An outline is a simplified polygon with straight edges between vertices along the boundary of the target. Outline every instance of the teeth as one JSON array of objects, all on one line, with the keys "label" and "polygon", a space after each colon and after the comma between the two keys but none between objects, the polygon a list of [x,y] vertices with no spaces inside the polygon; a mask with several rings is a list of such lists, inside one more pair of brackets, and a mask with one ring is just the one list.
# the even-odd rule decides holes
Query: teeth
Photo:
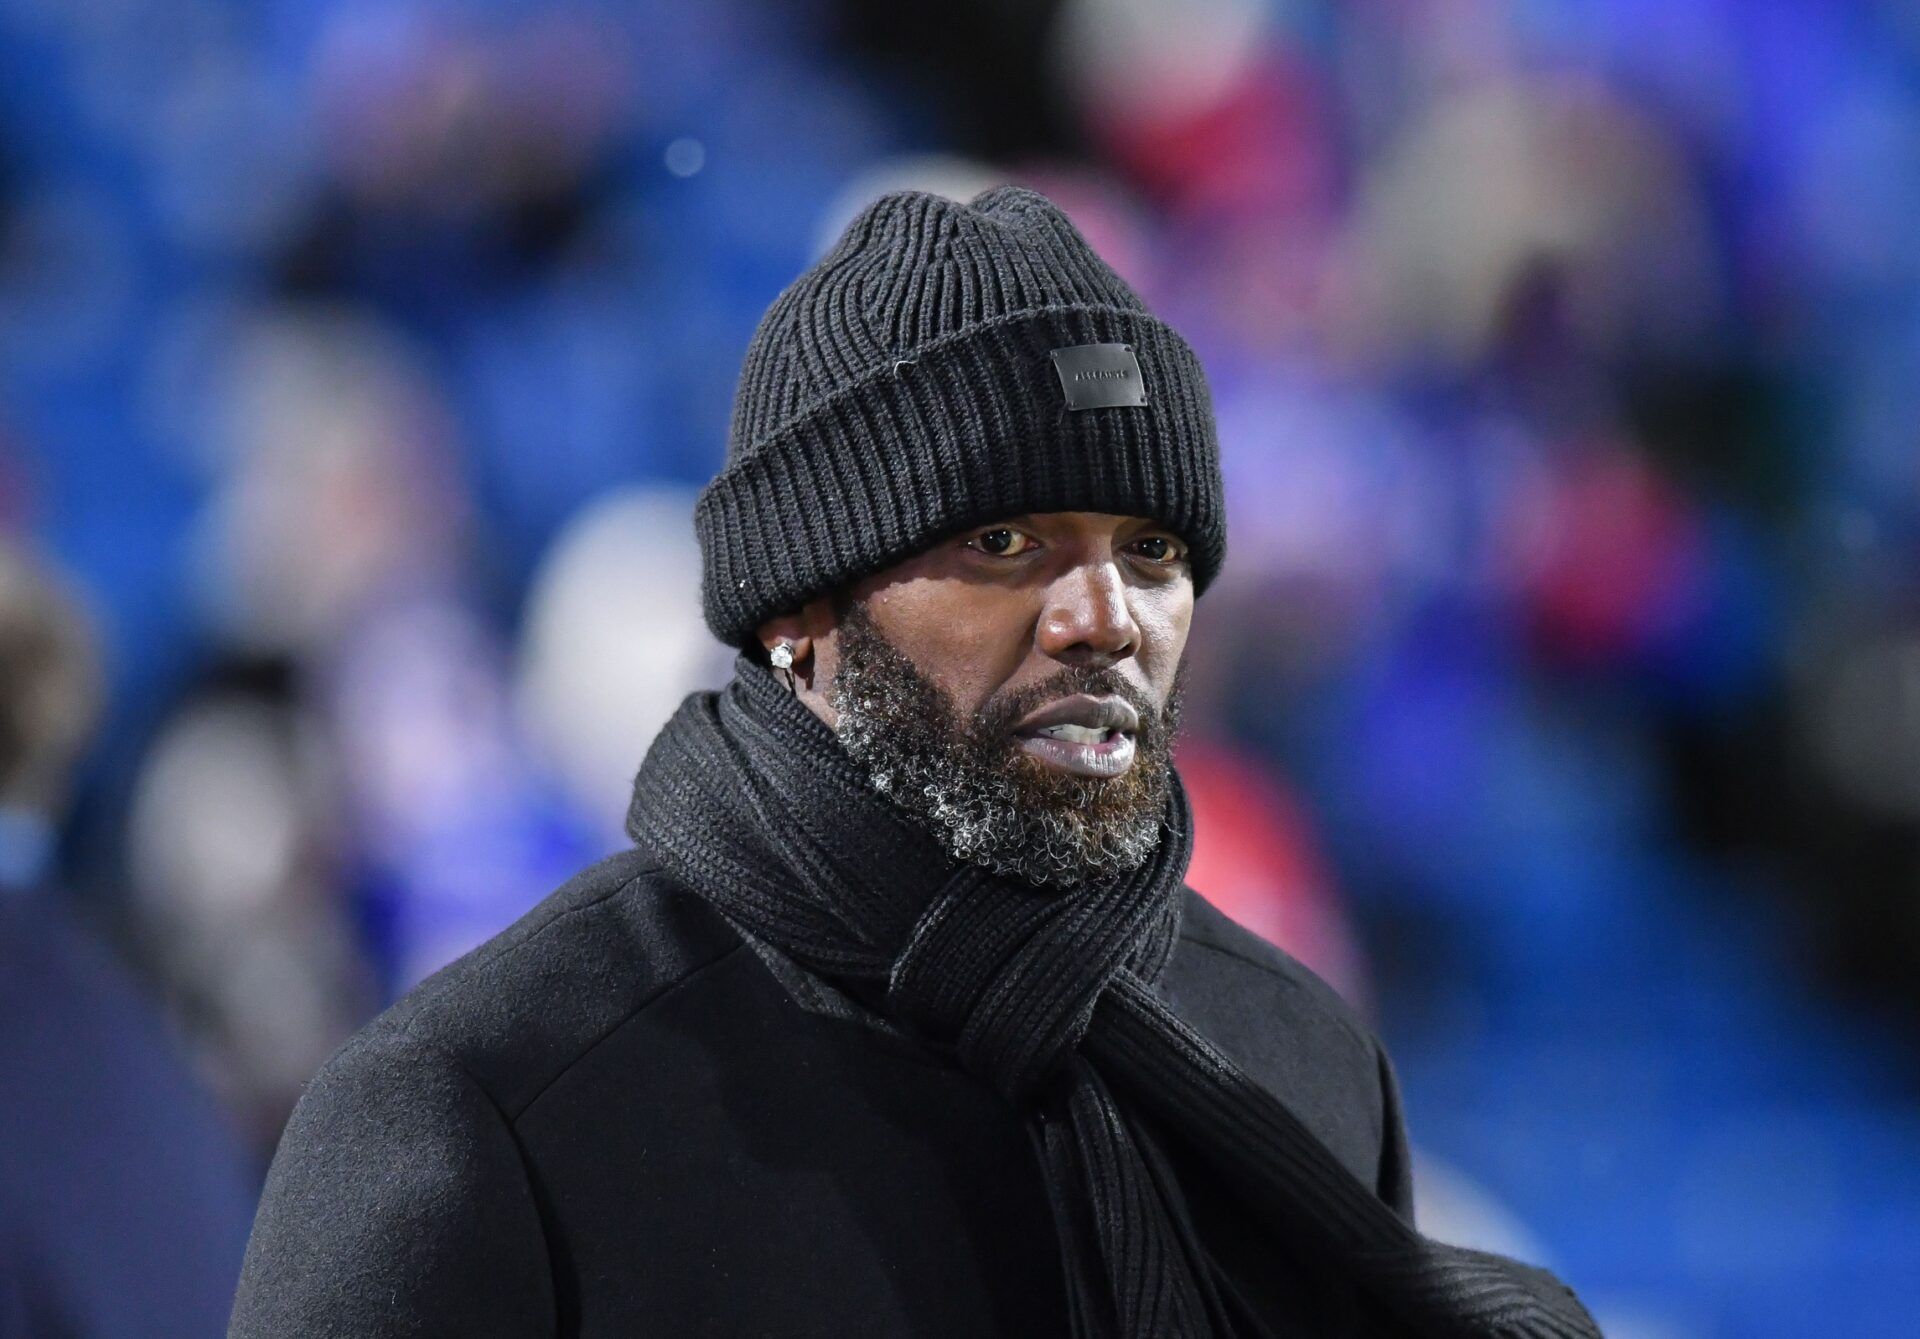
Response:
[{"label": "teeth", "polygon": [[1108,731],[1104,729],[1071,724],[1060,724],[1043,728],[1037,733],[1068,742],[1085,745],[1094,745],[1104,742],[1107,737]]}]

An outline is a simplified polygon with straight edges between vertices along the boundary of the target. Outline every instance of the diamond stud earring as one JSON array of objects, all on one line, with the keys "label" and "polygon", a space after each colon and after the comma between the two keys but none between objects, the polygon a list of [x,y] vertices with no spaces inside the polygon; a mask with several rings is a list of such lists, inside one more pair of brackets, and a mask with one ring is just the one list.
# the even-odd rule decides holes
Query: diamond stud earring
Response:
[{"label": "diamond stud earring", "polygon": [[784,673],[789,691],[797,694],[792,668],[794,661],[793,647],[788,643],[783,642],[775,645],[769,653],[769,661],[773,668]]}]

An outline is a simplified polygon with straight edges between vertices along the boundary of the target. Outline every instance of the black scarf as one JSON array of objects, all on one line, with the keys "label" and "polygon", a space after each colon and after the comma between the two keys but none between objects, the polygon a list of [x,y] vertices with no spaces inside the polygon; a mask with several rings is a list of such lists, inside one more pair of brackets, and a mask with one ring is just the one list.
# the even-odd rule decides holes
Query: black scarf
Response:
[{"label": "black scarf", "polygon": [[948,1054],[1026,1113],[1034,1131],[1062,1249],[1074,1334],[1084,1339],[1251,1338],[1264,1333],[1198,1238],[1155,1128],[1175,1130],[1211,1161],[1279,1240],[1321,1258],[1417,1335],[1597,1339],[1598,1330],[1572,1293],[1547,1272],[1425,1239],[1349,1172],[1276,1096],[1256,1084],[1151,991],[1173,948],[1192,824],[1176,779],[1161,845],[1146,866],[1116,881],[1049,891],[950,860],[927,833],[874,790],[822,722],[765,671],[742,657],[726,690],[690,696],[657,738],[638,774],[628,827],[635,841],[741,930],[879,1007],[892,1021]]}]

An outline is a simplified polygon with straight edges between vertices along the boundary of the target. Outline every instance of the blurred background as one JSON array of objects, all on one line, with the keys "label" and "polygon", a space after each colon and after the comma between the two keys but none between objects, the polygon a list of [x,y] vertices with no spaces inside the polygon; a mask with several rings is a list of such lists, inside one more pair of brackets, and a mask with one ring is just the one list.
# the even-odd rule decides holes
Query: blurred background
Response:
[{"label": "blurred background", "polygon": [[262,1169],[303,1082],[349,1033],[420,977],[504,926],[581,864],[617,846],[631,772],[673,704],[728,665],[699,622],[690,500],[721,460],[734,377],[759,313],[868,198],[903,185],[960,196],[1009,179],[1047,192],[1199,352],[1213,383],[1229,487],[1232,558],[1199,611],[1185,771],[1200,819],[1194,886],[1317,968],[1382,1029],[1403,1080],[1428,1230],[1552,1262],[1618,1338],[1920,1334],[1920,10],[1864,0],[954,0],[932,7],[873,0],[0,0],[0,1333],[218,1334]]}]

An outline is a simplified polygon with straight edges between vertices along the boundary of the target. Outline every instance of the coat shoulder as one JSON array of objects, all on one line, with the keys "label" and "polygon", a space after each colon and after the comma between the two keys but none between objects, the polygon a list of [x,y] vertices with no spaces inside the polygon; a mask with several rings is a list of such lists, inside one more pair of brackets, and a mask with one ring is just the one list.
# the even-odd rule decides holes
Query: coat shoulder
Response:
[{"label": "coat shoulder", "polygon": [[273,1339],[292,1334],[377,1339],[454,1334],[489,1339],[552,1333],[555,1303],[546,1243],[531,1185],[502,1115],[455,1060],[391,1029],[376,1026],[354,1037],[311,1081],[287,1124],[266,1179],[232,1310],[228,1339]]},{"label": "coat shoulder", "polygon": [[739,936],[704,900],[689,892],[636,850],[613,855],[578,873],[511,926],[427,978],[361,1031],[333,1063],[349,1063],[356,1044],[400,1036],[443,1053],[459,1063],[511,1122],[549,1085],[605,1037],[665,994],[686,987],[702,970],[744,946]]},{"label": "coat shoulder", "polygon": [[1179,955],[1185,957],[1218,955],[1266,976],[1291,1001],[1294,1008],[1309,1013],[1323,1025],[1334,1028],[1370,1054],[1378,1047],[1374,1034],[1349,1003],[1319,975],[1283,949],[1231,919],[1191,888],[1184,889]]},{"label": "coat shoulder", "polygon": [[1404,1141],[1397,1101],[1388,1085],[1386,1057],[1372,1030],[1330,986],[1291,955],[1228,918],[1191,889],[1186,891],[1179,943],[1157,987],[1184,1018],[1289,1107],[1366,1185],[1386,1186],[1400,1177],[1398,1148]]},{"label": "coat shoulder", "polygon": [[299,1334],[512,1336],[551,1333],[557,1306],[548,1267],[549,1243],[513,1122],[532,1100],[630,1018],[743,946],[724,920],[632,851],[583,870],[498,935],[431,976],[347,1041],[309,1083],[284,1132],[267,1178],[229,1330],[231,1339]]}]

